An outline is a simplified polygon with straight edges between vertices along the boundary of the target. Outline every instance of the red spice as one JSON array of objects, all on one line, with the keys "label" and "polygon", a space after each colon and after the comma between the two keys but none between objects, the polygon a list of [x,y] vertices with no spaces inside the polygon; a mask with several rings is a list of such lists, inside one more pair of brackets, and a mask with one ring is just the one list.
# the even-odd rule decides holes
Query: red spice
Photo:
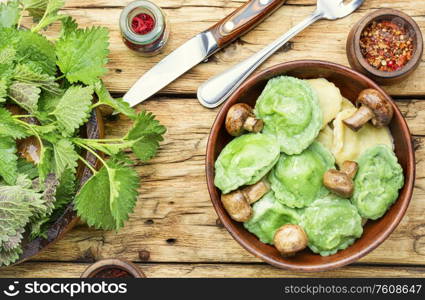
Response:
[{"label": "red spice", "polygon": [[132,20],[131,26],[133,31],[138,34],[143,35],[147,34],[152,31],[155,26],[155,22],[154,18],[150,15],[145,13],[141,13],[141,14],[136,15]]},{"label": "red spice", "polygon": [[414,52],[413,44],[413,40],[406,30],[406,29],[390,21],[383,21],[379,22],[373,22],[362,32],[360,40],[360,46],[362,54],[369,64],[378,70],[388,72],[397,71],[407,64],[412,57]]},{"label": "red spice", "polygon": [[109,269],[105,269],[98,272],[92,277],[96,278],[135,278],[130,273],[124,270],[117,268],[107,268]]}]

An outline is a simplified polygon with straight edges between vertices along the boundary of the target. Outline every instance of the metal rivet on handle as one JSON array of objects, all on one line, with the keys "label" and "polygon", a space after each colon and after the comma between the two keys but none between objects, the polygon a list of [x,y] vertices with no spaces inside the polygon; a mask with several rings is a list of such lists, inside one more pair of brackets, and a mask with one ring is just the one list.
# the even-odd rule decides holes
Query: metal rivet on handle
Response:
[{"label": "metal rivet on handle", "polygon": [[233,22],[231,21],[227,21],[229,22],[226,22],[224,26],[224,30],[226,33],[230,33],[234,28],[235,26]]}]

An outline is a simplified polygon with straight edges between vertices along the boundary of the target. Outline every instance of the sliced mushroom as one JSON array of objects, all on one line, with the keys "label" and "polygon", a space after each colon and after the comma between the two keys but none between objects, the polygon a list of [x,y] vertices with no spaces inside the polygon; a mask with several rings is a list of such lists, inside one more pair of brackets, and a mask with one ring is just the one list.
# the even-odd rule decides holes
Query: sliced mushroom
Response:
[{"label": "sliced mushroom", "polygon": [[240,222],[245,222],[249,220],[252,216],[252,210],[251,205],[260,199],[270,190],[270,186],[268,182],[263,178],[262,180],[253,185],[248,186],[242,189],[232,192],[228,194],[222,194],[221,199],[223,205],[233,220]]},{"label": "sliced mushroom", "polygon": [[281,254],[283,256],[292,256],[306,248],[308,244],[308,238],[303,228],[298,225],[289,224],[281,227],[275,232],[274,239],[274,245]]},{"label": "sliced mushroom", "polygon": [[361,105],[359,109],[350,117],[343,121],[351,130],[357,131],[365,124],[370,120],[375,127],[381,127],[385,126],[389,124],[393,116],[393,108],[391,103],[378,91],[374,89],[364,89],[359,95],[357,99],[357,105]]},{"label": "sliced mushroom", "polygon": [[358,170],[358,166],[357,162],[353,161],[345,161],[342,165],[340,169],[340,170],[346,174],[353,180],[356,175]]},{"label": "sliced mushroom", "polygon": [[264,195],[270,191],[270,185],[268,181],[264,178],[262,180],[253,185],[248,186],[242,189],[241,191],[249,203],[252,204],[261,199]]},{"label": "sliced mushroom", "polygon": [[323,183],[330,191],[339,196],[345,198],[349,198],[353,195],[354,189],[354,184],[353,180],[358,170],[358,166],[356,162],[352,161],[345,161],[342,166],[341,170],[331,169],[327,171],[324,175],[323,179]]},{"label": "sliced mushroom", "polygon": [[255,118],[252,107],[247,104],[243,103],[239,103],[232,106],[229,110],[227,114],[225,123],[227,132],[233,136],[238,136],[242,135],[246,131],[253,132],[255,133],[260,132],[263,128],[264,124],[262,120]]},{"label": "sliced mushroom", "polygon": [[224,194],[220,197],[224,207],[229,214],[232,219],[238,222],[245,222],[249,220],[252,216],[253,211],[249,203],[244,196],[240,191],[236,191],[228,194]]}]

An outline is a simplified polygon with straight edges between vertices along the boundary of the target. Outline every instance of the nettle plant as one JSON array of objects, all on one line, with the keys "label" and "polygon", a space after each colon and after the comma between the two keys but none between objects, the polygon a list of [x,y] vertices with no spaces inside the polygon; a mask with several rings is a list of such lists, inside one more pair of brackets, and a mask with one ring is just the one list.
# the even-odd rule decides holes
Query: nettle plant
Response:
[{"label": "nettle plant", "polygon": [[[17,260],[22,252],[22,241],[24,236],[33,239],[45,235],[46,230],[62,213],[69,203],[74,201],[76,213],[92,227],[108,230],[121,228],[134,208],[137,198],[140,179],[133,167],[135,161],[128,155],[131,151],[137,159],[144,162],[155,156],[166,129],[151,114],[144,111],[138,113],[121,100],[113,98],[105,87],[100,77],[105,74],[108,52],[108,29],[101,27],[79,29],[77,23],[71,17],[57,12],[64,4],[64,0],[14,0],[0,4],[0,264],[7,265]],[[88,120],[96,107],[106,105],[125,115],[133,121],[133,126],[123,138],[104,139],[87,139],[79,136],[79,130]],[[78,161],[85,164],[94,175],[80,187],[76,175]],[[48,38],[41,33],[53,22],[61,23],[61,30],[56,38]],[[19,145],[29,140],[35,144],[35,149],[24,155],[18,151]],[[84,157],[84,153],[90,153],[96,157],[102,166],[97,170]],[[24,14],[31,16],[35,24],[30,28],[21,27],[21,21]]]}]

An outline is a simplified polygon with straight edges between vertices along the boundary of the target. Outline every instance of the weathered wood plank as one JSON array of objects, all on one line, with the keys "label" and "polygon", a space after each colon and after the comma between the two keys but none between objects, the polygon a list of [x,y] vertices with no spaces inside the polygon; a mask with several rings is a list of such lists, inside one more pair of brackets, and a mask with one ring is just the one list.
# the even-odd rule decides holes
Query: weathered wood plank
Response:
[{"label": "weathered wood plank", "polygon": [[[216,224],[217,217],[211,205],[205,182],[204,163],[205,149],[210,128],[217,110],[208,110],[199,105],[195,99],[169,99],[163,98],[156,101],[148,101],[141,106],[156,114],[162,123],[168,127],[166,139],[158,156],[151,163],[137,166],[137,171],[142,175],[141,196],[135,211],[126,226],[118,233],[89,229],[84,225],[78,226],[61,241],[38,256],[36,260],[65,261],[83,261],[117,256],[134,261],[138,261],[138,250],[148,250],[151,254],[151,260],[155,262],[253,262],[259,261],[239,246],[230,236],[225,229]],[[425,264],[425,224],[423,217],[425,210],[425,138],[416,137],[418,168],[418,178],[413,200],[406,216],[400,226],[383,245],[362,260],[369,263],[406,264]],[[415,134],[424,134],[420,114],[416,113],[423,109],[423,102],[418,101],[399,102]],[[107,123],[108,135],[115,136],[126,130],[130,123],[125,119]]]},{"label": "weathered wood plank", "polygon": [[[425,278],[425,268],[421,267],[399,267],[367,266],[355,265],[328,272],[318,273],[299,273],[277,269],[267,265],[225,264],[137,264],[139,268],[143,271],[148,278],[200,278],[204,277],[211,278],[231,278],[235,277],[240,278],[274,278],[291,277],[295,278],[308,277],[324,278],[329,277],[333,278],[338,277],[377,277],[386,278],[390,277],[421,278]],[[81,263],[48,263],[38,262],[36,263],[24,263],[18,266],[6,268],[0,270],[0,278],[53,278],[57,277],[62,278],[77,278],[90,265]]]},{"label": "weathered wood plank", "polygon": [[[116,0],[112,1],[98,0],[85,2],[73,0],[68,2],[66,12],[75,17],[81,26],[100,25],[108,27],[111,33],[110,71],[105,77],[105,81],[110,89],[115,92],[125,92],[145,72],[152,67],[162,58],[197,33],[206,29],[219,20],[225,14],[229,13],[244,1],[209,1],[207,5],[202,1],[192,0],[188,1],[176,0],[155,1],[164,8],[169,18],[172,31],[170,41],[163,54],[149,58],[141,57],[127,49],[121,41],[118,26],[118,19],[122,6],[128,2]],[[321,21],[307,29],[292,41],[290,45],[272,57],[262,68],[282,62],[300,59],[315,59],[328,60],[343,64],[348,65],[345,50],[345,43],[348,32],[355,22],[368,12],[379,7],[392,7],[401,9],[412,15],[422,28],[425,28],[425,9],[420,0],[408,1],[384,1],[374,0],[366,2],[361,9],[349,17],[336,21]],[[223,51],[219,52],[207,63],[201,64],[163,90],[162,93],[174,94],[194,94],[199,85],[212,76],[223,71],[235,63],[240,61],[257,51],[272,41],[310,13],[314,9],[311,5],[315,1],[291,1],[261,24],[253,31],[243,37]],[[392,95],[425,95],[425,88],[421,81],[425,76],[425,66],[423,62],[417,72],[407,80],[400,84],[386,88]],[[108,9],[98,7],[108,7]]]}]

